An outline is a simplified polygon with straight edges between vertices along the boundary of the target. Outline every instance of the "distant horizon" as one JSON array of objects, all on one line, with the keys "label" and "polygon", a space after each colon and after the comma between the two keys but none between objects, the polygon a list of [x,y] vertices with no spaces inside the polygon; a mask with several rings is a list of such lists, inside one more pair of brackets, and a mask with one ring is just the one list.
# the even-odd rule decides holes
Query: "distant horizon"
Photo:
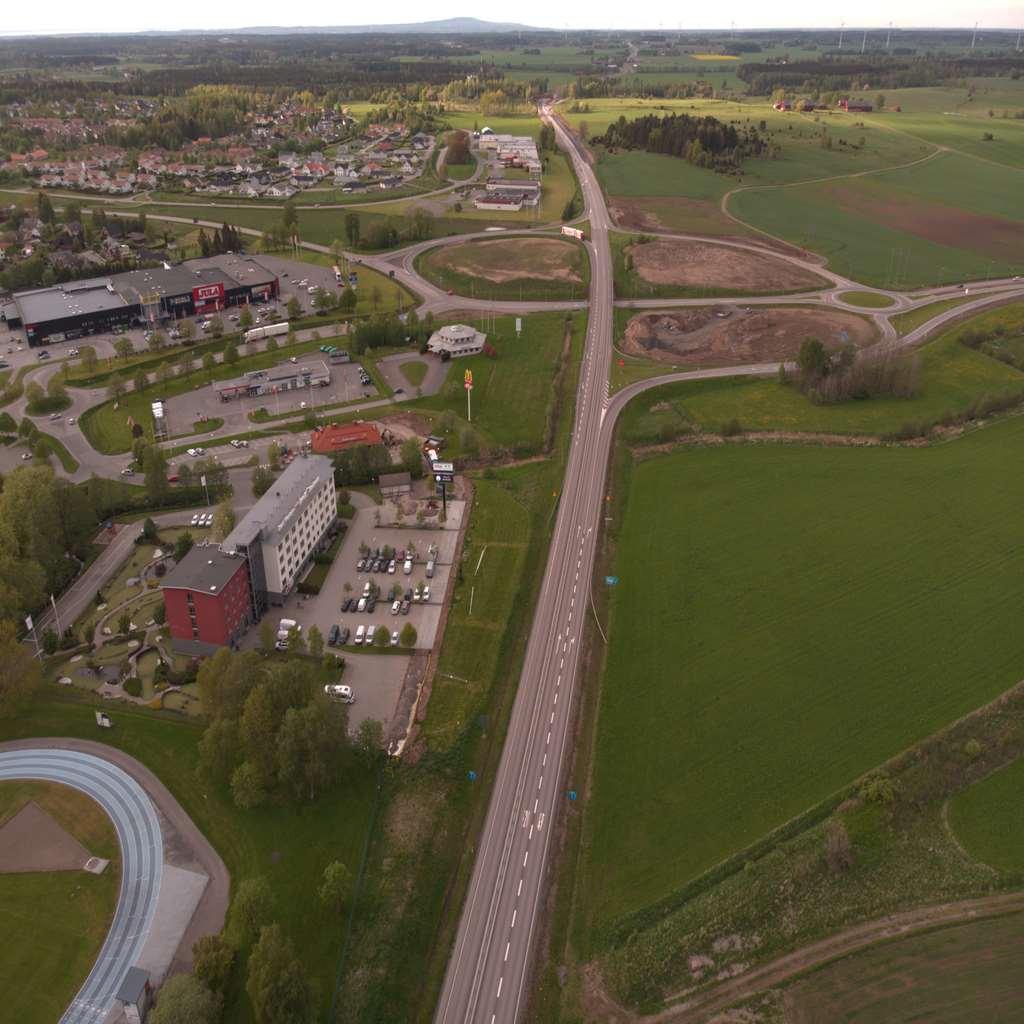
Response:
[{"label": "distant horizon", "polygon": [[[205,27],[199,15],[192,24],[184,13],[178,25],[156,23],[125,28],[124,23],[138,14],[134,8],[117,17],[118,28],[92,25],[69,27],[62,31],[28,25],[24,27],[8,26],[0,34],[1,39],[28,38],[114,37],[140,35],[293,34],[297,33],[354,34],[365,32],[404,30],[412,34],[420,27],[461,20],[482,22],[481,34],[500,32],[572,32],[677,33],[719,34],[724,33],[804,32],[815,33],[841,29],[842,19],[823,24],[763,24],[749,23],[685,25],[677,19],[658,18],[656,23],[643,23],[643,15],[637,18],[637,24],[572,24],[554,25],[496,22],[467,15],[452,15],[436,19],[395,18],[391,20],[348,24],[319,18],[306,24],[280,24],[273,20],[259,21],[258,16],[262,2],[247,7],[249,16],[244,23]],[[972,32],[977,28],[980,43],[986,33],[1011,34],[1024,29],[1024,9],[997,8],[972,12],[964,22],[952,16],[947,23],[900,23],[889,7],[877,4],[880,20],[871,20],[869,9],[860,12],[867,20],[859,24],[845,23],[846,31],[886,31],[891,27],[894,34],[905,32],[953,31]],[[526,20],[534,5],[526,2],[517,12]],[[101,14],[108,17],[119,4],[115,3],[104,9]],[[194,0],[185,0],[177,10],[193,8]],[[475,35],[470,31],[449,30],[451,34]],[[58,19],[66,25],[72,20],[71,16]],[[735,14],[742,15],[745,5],[741,4]],[[75,7],[73,16],[80,17],[80,9]],[[436,29],[430,34],[446,34]]]}]

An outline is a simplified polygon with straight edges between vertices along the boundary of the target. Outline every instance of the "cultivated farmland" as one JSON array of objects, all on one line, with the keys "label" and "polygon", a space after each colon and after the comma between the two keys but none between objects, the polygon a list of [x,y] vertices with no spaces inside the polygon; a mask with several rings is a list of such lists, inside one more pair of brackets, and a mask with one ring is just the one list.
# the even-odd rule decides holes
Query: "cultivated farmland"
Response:
[{"label": "cultivated farmland", "polygon": [[949,803],[950,822],[959,840],[969,852],[979,860],[998,870],[1018,874],[1024,873],[1024,761],[1020,760],[1011,766],[996,772],[959,795]]},{"label": "cultivated farmland", "polygon": [[729,446],[641,461],[617,487],[628,487],[628,501],[615,538],[619,585],[611,592],[610,643],[602,689],[586,844],[587,930],[595,937],[689,882],[884,759],[1015,683],[1024,651],[1013,614],[1023,591],[1013,511],[1024,498],[1024,482],[1003,471],[1024,454],[1024,421],[1008,420],[939,448],[848,449]]}]

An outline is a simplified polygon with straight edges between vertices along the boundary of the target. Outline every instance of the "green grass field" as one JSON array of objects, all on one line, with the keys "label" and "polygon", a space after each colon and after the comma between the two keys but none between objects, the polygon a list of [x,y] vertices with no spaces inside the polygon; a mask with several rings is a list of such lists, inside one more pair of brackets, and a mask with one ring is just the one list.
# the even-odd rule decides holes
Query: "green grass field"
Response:
[{"label": "green grass field", "polygon": [[[344,766],[345,781],[314,803],[295,806],[268,806],[247,813],[235,807],[226,788],[196,781],[197,747],[202,728],[181,718],[106,706],[115,725],[103,739],[136,757],[156,773],[222,856],[234,885],[248,876],[265,875],[274,893],[273,915],[293,942],[316,988],[319,1010],[323,1014],[330,1002],[345,923],[324,911],[316,899],[316,882],[329,862],[339,858],[354,871],[358,866],[375,792],[375,781],[367,769],[353,762]],[[48,735],[97,738],[92,703],[40,697],[30,712],[0,722],[0,739]],[[252,1021],[252,1011],[244,989],[245,949],[228,994],[225,1020],[230,1024]]]},{"label": "green grass field", "polygon": [[998,870],[1021,876],[1024,872],[1024,760],[1019,760],[1011,766],[996,772],[955,797],[949,804],[949,819],[956,836],[972,856]]},{"label": "green grass field", "polygon": [[869,1024],[1008,1024],[1024,1017],[1024,995],[1020,980],[1024,973],[1024,919],[1019,914],[1002,918],[973,922],[877,946],[826,967],[785,990],[785,1024],[815,1024],[822,1021],[842,1021]]},{"label": "green grass field", "polygon": [[572,241],[541,236],[508,238],[502,237],[433,248],[419,255],[415,261],[415,269],[429,281],[444,289],[450,289],[459,295],[475,298],[522,300],[558,300],[580,298],[586,295],[589,278],[589,260],[582,244]]},{"label": "green grass field", "polygon": [[1013,621],[1022,586],[1012,513],[1024,497],[1024,484],[1003,471],[1024,453],[1024,419],[1011,419],[947,445],[918,450],[737,446],[696,450],[640,462],[631,473],[624,519],[616,525],[614,570],[621,580],[611,594],[610,643],[602,692],[586,843],[586,903],[592,935],[666,896],[891,755],[1009,687],[1018,677],[1024,643]]},{"label": "green grass field", "polygon": [[[524,455],[538,452],[543,448],[552,409],[552,381],[560,361],[566,324],[564,312],[524,316],[522,336],[516,337],[513,317],[497,317],[497,329],[490,333],[486,324],[477,324],[478,328],[489,334],[498,354],[494,360],[483,354],[451,361],[445,383],[438,394],[420,399],[412,407],[440,413],[449,410],[458,418],[458,427],[463,428],[467,412],[463,376],[466,369],[473,371],[472,427],[487,443]],[[573,353],[579,353],[585,323],[584,314],[573,314]]]},{"label": "green grass field", "polygon": [[1018,242],[1024,227],[1024,212],[1016,198],[1023,180],[1021,171],[946,152],[917,167],[793,188],[739,191],[730,200],[730,211],[755,227],[827,256],[831,269],[865,283],[884,287],[909,288],[1014,275],[1024,270],[1024,258]]},{"label": "green grass field", "polygon": [[884,295],[874,292],[853,290],[840,293],[838,297],[844,302],[864,308],[888,308],[894,304],[894,300]]},{"label": "green grass field", "polygon": [[954,298],[937,301],[907,312],[893,315],[890,320],[900,336],[905,335],[939,314],[971,300],[971,296],[967,295]]},{"label": "green grass field", "polygon": [[80,871],[16,874],[0,874],[0,929],[11,939],[0,946],[0,986],[5,994],[5,1016],[29,1024],[47,1024],[60,1018],[88,973],[110,926],[117,902],[120,880],[119,850],[113,825],[99,806],[76,790],[51,784],[30,782],[5,782],[0,785],[0,824],[6,821],[31,800],[48,812],[91,853],[112,860],[100,877]]}]

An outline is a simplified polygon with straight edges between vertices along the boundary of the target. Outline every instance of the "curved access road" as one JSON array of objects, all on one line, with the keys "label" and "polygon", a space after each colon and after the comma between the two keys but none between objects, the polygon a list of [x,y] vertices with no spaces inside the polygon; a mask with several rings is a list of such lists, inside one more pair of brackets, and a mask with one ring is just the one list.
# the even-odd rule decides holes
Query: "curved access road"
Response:
[{"label": "curved access road", "polygon": [[[77,789],[95,800],[112,819],[121,849],[122,870],[120,891],[113,923],[92,969],[62,1018],[60,1024],[97,1024],[105,1019],[124,976],[139,956],[152,922],[160,890],[163,861],[162,833],[154,804],[140,784],[118,766],[92,754],[68,750],[31,748],[0,751],[0,780],[39,780],[58,783]],[[40,908],[40,913],[52,913],[54,908]]]}]

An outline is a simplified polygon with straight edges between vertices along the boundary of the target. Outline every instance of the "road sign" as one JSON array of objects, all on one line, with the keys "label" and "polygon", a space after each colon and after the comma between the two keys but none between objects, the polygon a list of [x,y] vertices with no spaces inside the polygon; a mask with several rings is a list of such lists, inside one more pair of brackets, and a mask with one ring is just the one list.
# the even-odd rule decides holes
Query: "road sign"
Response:
[{"label": "road sign", "polygon": [[471,769],[467,774],[467,776],[469,781],[475,781],[477,777],[477,773]]},{"label": "road sign", "polygon": [[444,474],[435,473],[434,476],[437,483],[451,483],[455,480],[453,474],[444,473]]},{"label": "road sign", "polygon": [[577,791],[571,789],[568,793],[568,797],[570,801],[575,801],[577,798]]},{"label": "road sign", "polygon": [[472,370],[467,369],[464,373],[464,386],[466,390],[472,390],[473,386],[473,375]]},{"label": "road sign", "polygon": [[522,318],[517,317],[515,321],[515,330],[517,335],[521,334],[522,330]]},{"label": "road sign", "polygon": [[431,468],[433,473],[447,473],[449,474],[454,472],[454,465],[450,462],[434,461]]},{"label": "road sign", "polygon": [[607,585],[612,586],[616,585],[619,581],[618,577],[613,575],[605,576],[605,581]]}]

